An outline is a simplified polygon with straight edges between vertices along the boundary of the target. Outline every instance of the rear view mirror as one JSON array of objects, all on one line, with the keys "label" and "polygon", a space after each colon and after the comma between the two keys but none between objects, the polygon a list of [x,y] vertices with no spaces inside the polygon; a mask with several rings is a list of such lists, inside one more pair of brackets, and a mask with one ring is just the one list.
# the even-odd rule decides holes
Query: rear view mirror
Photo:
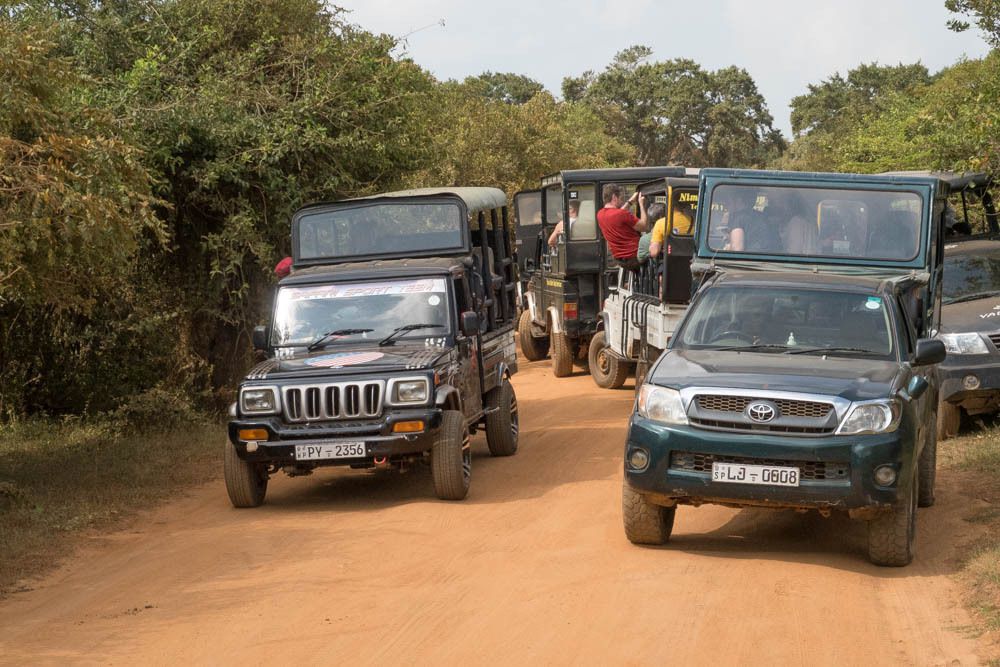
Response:
[{"label": "rear view mirror", "polygon": [[461,315],[461,329],[464,335],[469,336],[474,336],[479,332],[480,324],[479,317],[477,313],[473,311],[464,311]]},{"label": "rear view mirror", "polygon": [[940,340],[936,339],[918,339],[916,346],[916,350],[912,366],[919,366],[935,364],[942,362],[946,356],[946,351],[944,343]]},{"label": "rear view mirror", "polygon": [[252,338],[253,346],[255,351],[266,351],[267,347],[267,329],[266,325],[259,325],[253,328]]}]

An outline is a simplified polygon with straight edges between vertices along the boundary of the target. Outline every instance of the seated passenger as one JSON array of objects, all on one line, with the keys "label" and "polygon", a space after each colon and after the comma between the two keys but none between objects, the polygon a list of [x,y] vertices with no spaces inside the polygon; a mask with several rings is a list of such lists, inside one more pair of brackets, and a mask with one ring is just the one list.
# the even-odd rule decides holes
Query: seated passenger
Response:
[{"label": "seated passenger", "polygon": [[648,253],[652,257],[658,257],[664,244],[671,234],[675,232],[684,235],[690,234],[693,223],[691,219],[679,208],[675,208],[671,217],[670,225],[667,225],[665,219],[660,220],[654,227]]},{"label": "seated passenger", "polygon": [[580,205],[579,201],[574,200],[569,202],[568,206],[569,216],[569,223],[568,228],[564,229],[564,224],[562,220],[557,223],[553,231],[548,238],[548,244],[553,250],[557,246],[559,235],[565,232],[568,237],[572,228],[578,217]]},{"label": "seated passenger", "polygon": [[725,249],[737,251],[769,253],[779,251],[781,246],[778,229],[772,225],[754,208],[758,195],[757,190],[746,187],[733,187],[727,207],[727,211],[723,218],[723,224],[729,227],[729,243]]},{"label": "seated passenger", "polygon": [[918,237],[919,221],[917,214],[906,210],[892,210],[873,221],[869,235],[868,250],[868,256],[874,259],[910,259],[916,255],[919,241]]},{"label": "seated passenger", "polygon": [[793,255],[816,255],[818,250],[818,231],[814,215],[807,213],[805,204],[794,190],[782,189],[769,196],[769,200],[765,215],[771,224],[781,231],[782,247],[785,253]]},{"label": "seated passenger", "polygon": [[657,253],[653,253],[652,248],[658,234],[662,244],[663,232],[664,234],[666,208],[664,204],[660,203],[655,203],[650,205],[647,211],[648,218],[655,221],[653,225],[652,231],[645,232],[640,236],[637,257],[640,262],[644,262],[651,256],[655,257],[658,253],[659,247],[657,244]]}]

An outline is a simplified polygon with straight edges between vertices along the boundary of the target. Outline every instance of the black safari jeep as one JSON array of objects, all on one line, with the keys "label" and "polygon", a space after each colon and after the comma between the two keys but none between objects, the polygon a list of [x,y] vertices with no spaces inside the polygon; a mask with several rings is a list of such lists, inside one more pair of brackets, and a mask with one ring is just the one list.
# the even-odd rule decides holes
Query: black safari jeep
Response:
[{"label": "black safari jeep", "polygon": [[293,272],[278,284],[269,325],[255,328],[254,345],[269,357],[246,374],[231,412],[224,463],[227,489],[234,507],[251,507],[263,503],[269,476],[281,470],[292,476],[307,474],[318,466],[339,465],[355,468],[404,467],[416,462],[428,462],[438,498],[463,499],[468,492],[471,469],[470,436],[483,425],[492,455],[514,455],[518,444],[518,409],[510,378],[517,370],[514,338],[517,276],[504,192],[491,188],[455,188],[405,191],[302,208],[292,219]]},{"label": "black safari jeep", "polygon": [[662,544],[669,539],[678,505],[718,504],[846,513],[868,522],[869,560],[881,565],[904,566],[912,560],[917,509],[934,503],[937,385],[935,365],[945,360],[945,344],[932,337],[939,327],[946,182],[934,177],[802,173],[707,169],[701,171],[693,272],[701,285],[678,330],[640,388],[625,447],[623,502],[624,532],[632,542]]}]

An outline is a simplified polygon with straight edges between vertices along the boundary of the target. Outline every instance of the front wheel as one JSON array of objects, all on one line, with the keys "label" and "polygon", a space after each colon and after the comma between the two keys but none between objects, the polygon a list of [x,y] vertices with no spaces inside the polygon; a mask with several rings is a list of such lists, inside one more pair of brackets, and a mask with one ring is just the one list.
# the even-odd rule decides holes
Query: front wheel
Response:
[{"label": "front wheel", "polygon": [[937,439],[940,441],[946,440],[957,435],[959,429],[961,418],[961,408],[944,400],[939,399],[938,403],[937,422]]},{"label": "front wheel", "polygon": [[233,444],[227,440],[225,444],[224,457],[224,475],[227,492],[233,506],[239,508],[257,507],[263,503],[266,493],[268,482],[268,475],[266,465],[259,463],[252,463],[245,461],[239,457]]},{"label": "front wheel", "polygon": [[589,351],[589,363],[591,375],[598,386],[603,388],[614,389],[620,388],[626,380],[631,369],[631,364],[622,360],[613,354],[606,342],[606,332],[602,329],[594,335],[591,341]]},{"label": "front wheel", "polygon": [[915,535],[918,479],[914,479],[909,486],[905,496],[899,499],[894,507],[868,522],[868,551],[871,562],[877,565],[899,567],[907,565],[913,560],[913,544]]},{"label": "front wheel", "polygon": [[443,411],[441,428],[431,451],[432,478],[437,497],[443,500],[460,500],[466,497],[470,485],[471,475],[471,443],[464,416],[459,410]]},{"label": "front wheel", "polygon": [[486,437],[489,450],[492,456],[510,456],[516,453],[518,446],[518,436],[519,426],[517,402],[514,390],[508,379],[504,378],[501,386],[490,391],[486,398],[487,406],[489,410],[486,416]]},{"label": "front wheel", "polygon": [[919,488],[917,502],[918,507],[931,507],[935,502],[936,458],[937,442],[933,435],[925,445],[918,460],[918,484]]},{"label": "front wheel", "polygon": [[677,507],[663,507],[652,503],[644,496],[633,489],[624,479],[622,500],[623,520],[626,537],[634,544],[657,545],[665,544],[669,539],[672,532]]},{"label": "front wheel", "polygon": [[518,334],[520,342],[521,350],[527,360],[532,361],[538,361],[544,359],[548,353],[549,347],[549,341],[548,337],[538,337],[534,335],[534,326],[531,316],[530,311],[524,310],[520,317],[518,327]]}]

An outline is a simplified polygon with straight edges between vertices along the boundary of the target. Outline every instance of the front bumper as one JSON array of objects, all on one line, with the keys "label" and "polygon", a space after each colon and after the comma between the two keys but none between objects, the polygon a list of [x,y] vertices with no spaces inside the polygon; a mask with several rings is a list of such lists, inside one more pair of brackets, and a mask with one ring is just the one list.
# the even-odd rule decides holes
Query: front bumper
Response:
[{"label": "front bumper", "polygon": [[[378,459],[392,460],[399,457],[423,453],[431,449],[442,422],[442,409],[424,408],[392,411],[375,420],[292,424],[285,423],[277,416],[257,418],[237,418],[228,423],[229,440],[233,443],[240,458],[249,462],[288,465],[303,463],[310,465],[340,465],[363,464]],[[365,443],[366,457],[297,461],[295,457],[295,445],[312,444]],[[246,429],[266,429],[268,440],[255,440],[255,451],[248,451],[248,441],[238,438],[239,431]],[[393,425],[399,422],[422,420],[425,425],[423,432],[411,433],[392,433]]]},{"label": "front bumper", "polygon": [[[938,374],[940,382],[940,399],[963,407],[971,414],[975,414],[994,411],[1000,409],[1000,357],[993,354],[987,355],[950,355],[946,362],[938,366]],[[964,378],[971,375],[980,381],[976,389],[966,389],[963,383]]]},{"label": "front bumper", "polygon": [[[902,486],[913,479],[912,445],[906,447],[902,432],[857,436],[801,437],[709,431],[687,426],[668,426],[633,414],[625,449],[625,478],[634,489],[662,505],[711,503],[735,506],[763,506],[827,510],[842,509],[862,517],[894,504]],[[713,482],[710,467],[698,471],[684,468],[683,463],[692,459],[687,454],[699,455],[701,461],[732,457],[747,463],[766,461],[766,465],[798,466],[803,471],[828,471],[811,480],[804,474],[798,487]],[[888,464],[897,469],[897,483],[890,487],[877,486],[873,477],[874,468]],[[631,449],[639,447],[649,454],[648,466],[641,471],[631,469],[628,463]]]}]

